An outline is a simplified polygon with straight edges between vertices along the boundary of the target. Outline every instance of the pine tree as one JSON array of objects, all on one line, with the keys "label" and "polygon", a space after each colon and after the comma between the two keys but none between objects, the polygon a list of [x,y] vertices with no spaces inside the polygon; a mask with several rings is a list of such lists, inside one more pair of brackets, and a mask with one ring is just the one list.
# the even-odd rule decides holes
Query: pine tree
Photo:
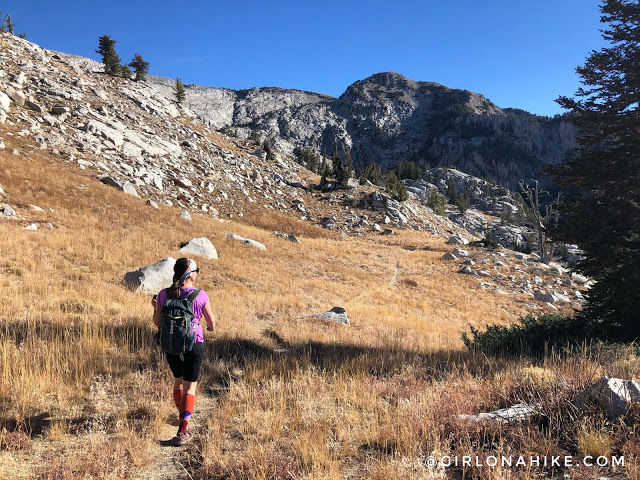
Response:
[{"label": "pine tree", "polygon": [[4,18],[1,25],[0,30],[5,31],[13,35],[14,33],[14,28],[17,22],[13,22],[9,13],[7,13]]},{"label": "pine tree", "polygon": [[337,182],[340,183],[344,180],[345,176],[345,172],[343,163],[341,158],[336,148],[332,157],[333,170],[333,174]]},{"label": "pine tree", "polygon": [[271,143],[272,143],[269,139],[265,139],[262,144],[261,148],[266,152],[266,160],[267,160],[271,161],[275,159],[275,155],[272,148]]},{"label": "pine tree", "polygon": [[142,82],[146,80],[146,75],[149,69],[149,62],[146,62],[139,53],[135,53],[134,56],[129,65],[132,67],[135,74],[135,78],[133,79],[137,82],[140,81]]},{"label": "pine tree", "polygon": [[374,184],[380,184],[383,174],[382,170],[379,164],[375,162],[368,164],[364,172],[364,177]]},{"label": "pine tree", "polygon": [[427,206],[433,210],[437,214],[442,216],[446,215],[446,206],[447,202],[446,197],[436,190],[433,190],[429,195],[427,202]]},{"label": "pine tree", "polygon": [[345,158],[343,168],[344,177],[343,181],[345,182],[348,181],[352,174],[353,168],[353,163],[350,151],[351,150],[347,148],[345,151]]},{"label": "pine tree", "polygon": [[550,169],[560,184],[579,191],[576,195],[567,195],[561,206],[560,224],[553,237],[568,243],[577,243],[585,253],[585,259],[576,266],[578,270],[597,281],[587,296],[587,303],[580,313],[583,318],[597,321],[599,326],[608,330],[610,335],[629,339],[640,338],[640,106],[640,2],[636,0],[605,0],[600,8],[602,13],[601,21],[607,25],[602,31],[608,46],[591,53],[584,65],[576,69],[584,87],[579,89],[574,98],[560,97],[557,102],[572,113],[568,119],[578,127],[580,134],[577,155],[563,165]]},{"label": "pine tree", "polygon": [[386,182],[386,191],[391,195],[393,199],[401,201],[406,201],[409,197],[406,187],[402,181],[398,180],[397,176],[391,171],[387,173]]},{"label": "pine tree", "polygon": [[470,205],[470,203],[467,191],[465,189],[462,194],[458,194],[456,200],[456,205],[458,208],[460,212],[460,214],[464,216]]},{"label": "pine tree", "polygon": [[129,66],[129,64],[125,63],[120,66],[120,76],[121,76],[126,79],[131,79],[132,75],[132,72]]},{"label": "pine tree", "polygon": [[175,88],[175,95],[177,103],[180,104],[186,99],[186,90],[180,78],[176,79],[174,90]]},{"label": "pine tree", "polygon": [[108,35],[99,36],[99,48],[95,51],[102,56],[102,62],[104,65],[104,72],[111,75],[115,75],[119,74],[120,68],[120,58],[115,51],[114,46],[116,41],[111,39]]},{"label": "pine tree", "polygon": [[449,178],[447,185],[446,191],[447,193],[448,203],[455,205],[457,204],[457,193],[456,186],[452,178]]}]

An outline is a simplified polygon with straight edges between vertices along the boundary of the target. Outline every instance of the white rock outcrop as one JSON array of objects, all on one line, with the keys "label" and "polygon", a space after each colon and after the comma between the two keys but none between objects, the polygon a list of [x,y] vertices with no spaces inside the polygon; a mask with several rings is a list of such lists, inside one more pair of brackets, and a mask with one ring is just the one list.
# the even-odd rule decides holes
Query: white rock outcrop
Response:
[{"label": "white rock outcrop", "polygon": [[208,259],[218,259],[218,254],[216,249],[212,242],[207,237],[202,237],[198,238],[195,238],[187,242],[180,245],[180,253],[187,255],[192,255],[201,256]]},{"label": "white rock outcrop", "polygon": [[332,309],[326,312],[315,314],[303,318],[317,318],[321,320],[328,321],[345,325],[350,326],[350,320],[344,307],[334,306]]},{"label": "white rock outcrop", "polygon": [[156,294],[162,289],[171,286],[173,279],[173,269],[176,261],[173,257],[168,257],[154,264],[142,267],[136,270],[129,272],[124,275],[123,282],[127,288],[136,292],[148,294]]},{"label": "white rock outcrop", "polygon": [[227,237],[233,240],[238,241],[251,246],[260,250],[267,250],[266,246],[254,240],[245,238],[237,235],[235,234],[227,233],[226,236]]},{"label": "white rock outcrop", "polygon": [[640,402],[640,383],[634,380],[627,380],[603,376],[594,384],[576,396],[576,404],[583,406],[590,402],[594,402],[600,406],[610,420],[614,420],[626,414],[631,404]]}]

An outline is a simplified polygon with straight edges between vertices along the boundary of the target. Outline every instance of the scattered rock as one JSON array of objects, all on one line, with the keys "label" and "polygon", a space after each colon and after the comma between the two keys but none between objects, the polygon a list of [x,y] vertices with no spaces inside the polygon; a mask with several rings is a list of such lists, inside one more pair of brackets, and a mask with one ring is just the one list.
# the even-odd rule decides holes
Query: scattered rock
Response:
[{"label": "scattered rock", "polygon": [[553,305],[555,303],[559,300],[557,296],[552,293],[545,292],[539,291],[535,291],[534,294],[534,298],[537,300],[543,301]]},{"label": "scattered rock", "polygon": [[440,257],[444,260],[450,261],[453,260],[457,260],[458,257],[452,253],[447,253]]},{"label": "scattered rock", "polygon": [[262,183],[262,177],[259,171],[260,170],[254,170],[251,175],[251,180],[255,183],[259,184]]},{"label": "scattered rock", "polygon": [[3,206],[5,207],[0,208],[0,214],[5,217],[12,217],[16,215],[16,213],[14,209],[7,205]]},{"label": "scattered rock", "polygon": [[0,92],[0,110],[8,111],[10,107],[11,100],[8,95],[7,96],[4,92]]},{"label": "scattered rock", "polygon": [[218,255],[216,249],[210,240],[205,237],[196,238],[189,241],[180,245],[180,252],[185,254],[196,255],[202,256],[208,259],[218,259]]},{"label": "scattered rock", "polygon": [[325,228],[327,228],[333,230],[335,227],[335,218],[329,217],[325,217],[320,220],[319,225]]},{"label": "scattered rock", "polygon": [[617,378],[611,378],[607,376],[603,376],[593,385],[577,395],[576,400],[576,405],[583,406],[588,403],[594,402],[600,406],[606,414],[609,419],[614,420],[627,413],[628,408],[632,402],[636,403],[640,401],[640,383],[634,380],[625,380]]},{"label": "scattered rock", "polygon": [[192,218],[190,214],[186,209],[182,209],[179,215],[179,219],[180,218],[190,222],[192,221]]},{"label": "scattered rock", "polygon": [[396,233],[393,229],[385,228],[382,232],[383,235],[395,235]]},{"label": "scattered rock", "polygon": [[140,269],[126,273],[123,280],[126,287],[133,291],[148,294],[153,294],[157,293],[163,288],[169,287],[172,283],[173,279],[173,268],[176,261],[173,257],[168,257],[154,264],[142,267]]},{"label": "scattered rock", "polygon": [[150,199],[147,200],[147,205],[148,205],[156,209],[160,209],[159,208],[158,204],[154,201]]},{"label": "scattered rock", "polygon": [[301,244],[300,243],[300,242],[294,234],[277,233],[276,231],[275,235],[279,237],[290,241],[293,243]]},{"label": "scattered rock", "polygon": [[42,107],[38,104],[29,100],[25,100],[25,105],[32,110],[38,113],[42,113],[43,111]]},{"label": "scattered rock", "polygon": [[360,183],[359,179],[353,178],[349,178],[346,183],[346,187],[350,189],[352,189],[357,188],[360,184]]},{"label": "scattered rock", "polygon": [[234,234],[228,233],[227,232],[226,236],[231,239],[245,243],[261,250],[267,250],[267,248],[262,244],[254,240],[245,238]]},{"label": "scattered rock", "polygon": [[466,245],[470,242],[467,239],[461,236],[457,235],[453,235],[452,237],[451,235],[447,243],[451,244],[462,245]]},{"label": "scattered rock", "polygon": [[459,257],[463,257],[467,258],[472,256],[472,254],[468,251],[462,249],[456,248],[455,248],[452,253],[456,256]]},{"label": "scattered rock", "polygon": [[71,110],[67,107],[57,106],[54,106],[51,110],[52,113],[57,115],[61,115],[69,112]]},{"label": "scattered rock", "polygon": [[29,225],[24,227],[25,230],[36,231],[38,230],[38,226],[34,223],[33,223]]},{"label": "scattered rock", "polygon": [[188,178],[182,177],[175,177],[173,180],[177,185],[181,187],[186,189],[190,189],[193,185],[193,184]]},{"label": "scattered rock", "polygon": [[110,186],[117,188],[125,193],[140,198],[136,190],[131,183],[127,181],[123,182],[115,179],[110,176],[106,175],[99,175],[97,178],[103,183]]},{"label": "scattered rock", "polygon": [[588,280],[588,278],[587,277],[577,273],[573,272],[571,275],[571,279],[576,283],[581,285],[586,283]]},{"label": "scattered rock", "polygon": [[525,421],[537,413],[541,411],[542,404],[534,404],[520,403],[508,408],[500,409],[495,411],[477,414],[478,415],[458,415],[461,418],[477,421],[484,421],[482,420],[497,421],[503,423],[520,422]]},{"label": "scattered rock", "polygon": [[322,320],[338,323],[349,326],[350,324],[350,320],[348,316],[344,307],[334,306],[330,311],[322,313],[312,315],[303,318],[318,318]]}]

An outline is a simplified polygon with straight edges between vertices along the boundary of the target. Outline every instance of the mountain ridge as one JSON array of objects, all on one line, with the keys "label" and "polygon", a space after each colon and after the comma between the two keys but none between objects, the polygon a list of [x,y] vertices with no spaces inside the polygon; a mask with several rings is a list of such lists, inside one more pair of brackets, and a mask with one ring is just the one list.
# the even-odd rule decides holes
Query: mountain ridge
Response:
[{"label": "mountain ridge", "polygon": [[[560,163],[571,156],[576,146],[576,129],[563,116],[547,117],[537,115],[518,108],[501,108],[482,95],[469,90],[455,89],[433,82],[412,80],[396,72],[379,72],[349,85],[339,97],[296,89],[284,89],[280,87],[256,87],[241,90],[186,84],[187,95],[184,104],[208,125],[218,130],[241,138],[258,137],[270,140],[274,148],[291,155],[298,147],[306,147],[330,155],[336,152],[343,157],[348,148],[355,166],[362,168],[373,162],[391,169],[401,162],[410,161],[426,167],[452,167],[478,177],[486,178],[516,191],[519,182],[535,178],[547,186],[552,182],[541,173],[544,165]],[[169,98],[173,98],[174,80],[149,75],[149,84]],[[67,61],[100,71],[103,65],[90,59],[61,53]]]},{"label": "mountain ridge", "polygon": [[[518,108],[500,108],[482,95],[468,90],[454,89],[432,82],[414,81],[394,72],[381,72],[353,83],[337,98],[311,92],[270,87],[261,87],[240,91],[212,87],[188,86],[186,104],[202,119],[215,128],[246,138],[257,133],[264,138],[270,138],[277,149],[292,155],[297,147],[306,147],[329,154],[336,152],[343,157],[348,148],[355,165],[362,168],[373,161],[389,169],[404,161],[410,161],[426,166],[440,166],[458,168],[472,175],[490,179],[515,190],[519,181],[536,177],[549,184],[542,176],[543,165],[560,163],[571,155],[575,147],[576,129],[561,116],[551,118],[536,115]],[[152,77],[151,82],[169,96],[172,83]]]}]

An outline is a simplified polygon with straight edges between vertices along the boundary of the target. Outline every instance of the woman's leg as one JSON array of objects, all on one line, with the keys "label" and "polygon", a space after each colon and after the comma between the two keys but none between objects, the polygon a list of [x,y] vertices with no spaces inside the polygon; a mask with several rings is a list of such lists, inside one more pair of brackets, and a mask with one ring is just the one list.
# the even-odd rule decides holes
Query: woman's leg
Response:
[{"label": "woman's leg", "polygon": [[204,352],[204,345],[201,343],[195,343],[191,352],[184,353],[183,378],[182,384],[183,388],[182,400],[179,408],[180,416],[180,425],[178,431],[178,436],[187,434],[187,427],[193,413],[195,404],[195,394]]},{"label": "woman's leg", "polygon": [[166,352],[166,358],[171,370],[174,377],[173,395],[173,399],[176,406],[179,410],[181,405],[183,390],[182,392],[183,368],[183,362],[179,355],[171,354]]},{"label": "woman's leg", "polygon": [[178,378],[174,378],[173,395],[174,403],[179,410],[181,402],[183,393],[183,381],[182,377]]}]

